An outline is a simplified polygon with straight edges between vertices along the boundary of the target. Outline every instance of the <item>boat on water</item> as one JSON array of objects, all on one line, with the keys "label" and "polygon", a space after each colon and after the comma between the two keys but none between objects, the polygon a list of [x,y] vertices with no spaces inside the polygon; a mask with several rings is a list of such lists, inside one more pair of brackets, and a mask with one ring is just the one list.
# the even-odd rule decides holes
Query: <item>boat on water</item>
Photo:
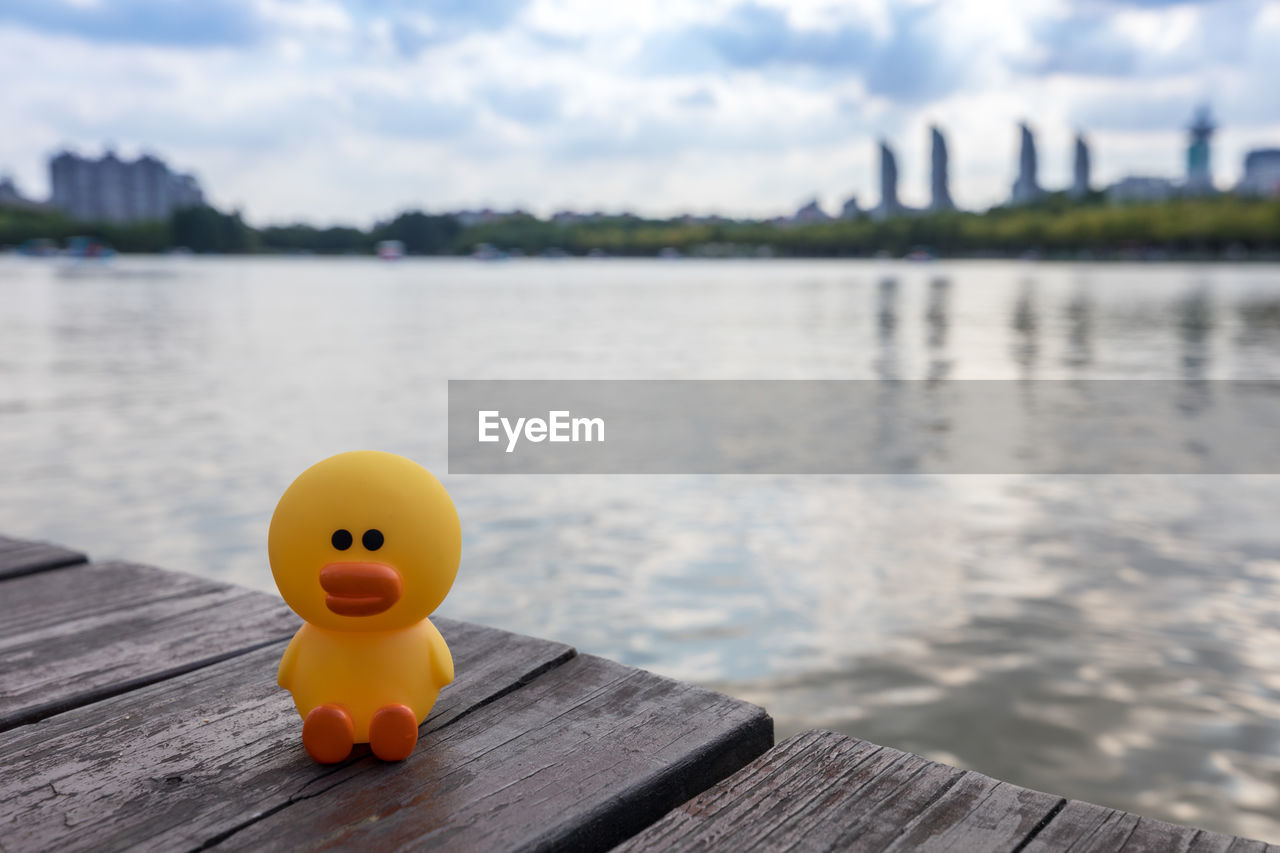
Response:
[{"label": "boat on water", "polygon": [[63,257],[76,261],[106,261],[116,256],[117,251],[104,241],[88,236],[76,236],[69,238],[66,249],[62,253]]},{"label": "boat on water", "polygon": [[405,255],[405,247],[403,242],[398,240],[382,240],[377,243],[376,248],[376,254],[379,259],[387,261],[393,261],[402,259]]},{"label": "boat on water", "polygon": [[509,253],[487,243],[481,243],[476,246],[473,251],[471,257],[476,260],[491,261],[505,260],[511,257]]},{"label": "boat on water", "polygon": [[32,238],[19,245],[17,250],[19,254],[29,257],[56,257],[61,251],[54,240],[44,238]]},{"label": "boat on water", "polygon": [[77,278],[96,279],[104,277],[117,277],[124,273],[114,264],[118,252],[103,240],[87,236],[76,236],[68,239],[66,247],[59,252],[56,259],[57,268],[56,273],[60,278]]}]

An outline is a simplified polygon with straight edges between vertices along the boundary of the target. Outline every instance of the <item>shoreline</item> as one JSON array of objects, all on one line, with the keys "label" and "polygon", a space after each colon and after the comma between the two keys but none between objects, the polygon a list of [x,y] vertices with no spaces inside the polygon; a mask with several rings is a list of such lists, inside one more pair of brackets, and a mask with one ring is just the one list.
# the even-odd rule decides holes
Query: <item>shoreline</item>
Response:
[{"label": "shoreline", "polygon": [[628,254],[608,255],[511,255],[481,258],[468,254],[411,254],[391,262],[370,254],[306,252],[214,252],[188,253],[168,251],[144,252],[123,251],[114,253],[110,258],[86,258],[59,254],[37,255],[0,247],[0,259],[19,259],[48,262],[78,262],[88,266],[96,264],[107,268],[112,258],[185,260],[196,259],[252,259],[368,261],[392,267],[399,263],[446,262],[515,263],[524,262],[552,263],[573,262],[624,262],[631,261],[672,263],[708,262],[785,263],[791,262],[874,263],[927,267],[934,264],[1001,262],[1005,263],[1084,265],[1127,265],[1149,267],[1164,265],[1189,265],[1260,266],[1280,264],[1280,252],[1254,253],[1241,257],[1196,254],[1174,255],[1105,254],[1085,257],[1066,255],[1027,256],[990,254],[944,255],[922,259],[899,256],[882,257],[863,255],[775,255],[764,257],[745,255],[710,255],[694,254],[674,256]]}]

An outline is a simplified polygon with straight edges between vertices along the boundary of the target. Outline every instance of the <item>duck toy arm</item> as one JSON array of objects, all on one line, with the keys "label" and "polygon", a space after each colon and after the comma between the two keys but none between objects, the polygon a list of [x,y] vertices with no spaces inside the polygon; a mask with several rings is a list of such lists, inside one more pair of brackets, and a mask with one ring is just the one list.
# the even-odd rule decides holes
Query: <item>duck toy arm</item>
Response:
[{"label": "duck toy arm", "polygon": [[291,691],[298,653],[299,637],[303,629],[299,629],[287,646],[279,665],[277,675],[277,685]]},{"label": "duck toy arm", "polygon": [[437,687],[442,687],[453,682],[455,675],[454,666],[451,653],[445,641],[435,626],[431,624],[430,675],[433,685]]}]

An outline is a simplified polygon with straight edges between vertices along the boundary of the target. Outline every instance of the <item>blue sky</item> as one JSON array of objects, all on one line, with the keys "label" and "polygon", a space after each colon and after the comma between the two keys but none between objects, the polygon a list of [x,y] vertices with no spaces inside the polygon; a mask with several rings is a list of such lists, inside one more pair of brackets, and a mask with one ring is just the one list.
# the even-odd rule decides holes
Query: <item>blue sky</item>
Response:
[{"label": "blue sky", "polygon": [[1131,173],[1178,175],[1182,167],[1183,129],[1198,101],[1209,100],[1222,127],[1213,163],[1222,185],[1235,181],[1245,149],[1280,144],[1280,0],[987,0],[899,1],[632,0],[618,4],[584,0],[5,0],[0,4],[1,164],[33,196],[46,193],[45,157],[64,145],[95,155],[109,142],[124,156],[148,149],[198,174],[216,204],[242,208],[252,221],[368,222],[404,208],[523,207],[543,213],[562,208],[769,215],[789,211],[816,194],[830,210],[851,193],[868,206],[876,202],[874,141],[883,135],[897,147],[904,201],[926,200],[929,123],[938,122],[948,132],[954,197],[964,206],[985,207],[1007,196],[1016,158],[1016,122],[1026,118],[1038,131],[1044,184],[1067,183],[1073,131],[1089,132],[1099,182]]}]

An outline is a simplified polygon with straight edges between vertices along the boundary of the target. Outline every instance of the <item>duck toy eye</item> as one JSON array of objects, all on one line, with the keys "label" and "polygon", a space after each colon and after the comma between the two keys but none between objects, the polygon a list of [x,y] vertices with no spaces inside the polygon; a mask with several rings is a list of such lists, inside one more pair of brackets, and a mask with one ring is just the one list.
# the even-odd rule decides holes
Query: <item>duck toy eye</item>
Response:
[{"label": "duck toy eye", "polygon": [[331,542],[334,548],[338,550],[346,550],[350,548],[353,543],[353,536],[347,529],[338,529],[331,535]]},{"label": "duck toy eye", "polygon": [[362,537],[362,543],[365,549],[372,551],[376,551],[381,548],[384,542],[384,537],[380,530],[374,529],[370,529],[365,532]]}]

